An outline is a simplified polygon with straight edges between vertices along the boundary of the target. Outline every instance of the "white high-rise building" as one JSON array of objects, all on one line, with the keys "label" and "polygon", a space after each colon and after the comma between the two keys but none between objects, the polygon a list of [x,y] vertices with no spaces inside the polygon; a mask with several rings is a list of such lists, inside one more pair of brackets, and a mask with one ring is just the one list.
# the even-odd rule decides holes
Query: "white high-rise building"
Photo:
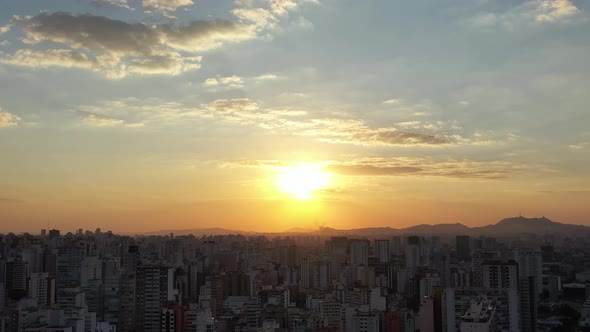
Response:
[{"label": "white high-rise building", "polygon": [[52,306],[55,301],[55,284],[54,279],[50,277],[48,272],[43,272],[41,273],[31,273],[29,277],[28,288],[28,297],[34,299],[39,307]]}]

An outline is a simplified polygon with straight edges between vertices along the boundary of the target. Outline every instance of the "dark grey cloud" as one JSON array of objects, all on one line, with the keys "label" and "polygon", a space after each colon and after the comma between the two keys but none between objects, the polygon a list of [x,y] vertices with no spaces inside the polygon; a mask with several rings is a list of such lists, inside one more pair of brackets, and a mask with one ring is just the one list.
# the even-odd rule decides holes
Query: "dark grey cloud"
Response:
[{"label": "dark grey cloud", "polygon": [[[45,12],[36,16],[26,17],[15,16],[9,25],[11,29],[20,28],[24,35],[22,39],[25,44],[35,45],[49,42],[60,45],[63,49],[37,50],[23,49],[11,54],[0,54],[0,62],[14,65],[38,68],[53,66],[86,68],[101,72],[110,77],[117,78],[123,77],[129,73],[156,74],[170,74],[175,75],[186,71],[200,68],[201,57],[197,53],[220,47],[225,43],[255,38],[258,33],[253,25],[222,20],[197,20],[184,25],[131,23],[101,16],[87,15],[75,15],[63,12],[49,13]],[[188,56],[180,52],[193,54]]]}]

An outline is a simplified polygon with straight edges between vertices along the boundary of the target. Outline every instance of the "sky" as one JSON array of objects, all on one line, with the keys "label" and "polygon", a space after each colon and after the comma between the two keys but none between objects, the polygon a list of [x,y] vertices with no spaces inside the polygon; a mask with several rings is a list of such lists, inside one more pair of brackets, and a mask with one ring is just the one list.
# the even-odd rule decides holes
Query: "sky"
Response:
[{"label": "sky", "polygon": [[425,223],[461,223],[471,226],[486,225],[514,215],[543,216],[560,222],[590,225],[590,111],[587,104],[590,85],[590,2],[580,0],[140,0],[25,0],[0,2],[0,232],[39,232],[41,228],[96,229],[130,232],[217,227],[272,232],[295,228],[352,228],[382,226],[399,228]]}]

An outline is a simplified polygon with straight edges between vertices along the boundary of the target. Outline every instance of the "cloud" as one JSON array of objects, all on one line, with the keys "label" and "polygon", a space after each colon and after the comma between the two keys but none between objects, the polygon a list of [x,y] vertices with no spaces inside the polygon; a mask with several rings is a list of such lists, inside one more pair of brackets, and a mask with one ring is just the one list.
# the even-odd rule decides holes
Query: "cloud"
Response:
[{"label": "cloud", "polygon": [[255,77],[254,79],[257,81],[263,81],[276,80],[283,79],[286,77],[278,76],[276,75],[271,73],[267,73],[267,74],[260,75]]},{"label": "cloud", "polygon": [[[202,21],[193,21],[185,25],[129,23],[100,16],[84,15],[73,15],[68,13],[59,12],[55,13],[44,13],[31,17],[14,17],[10,25],[20,27],[24,33],[23,43],[33,45],[47,42],[62,45],[64,49],[54,50],[32,50],[24,49],[10,55],[2,54],[1,62],[10,64],[35,68],[52,66],[85,68],[103,73],[112,78],[121,78],[130,73],[175,75],[200,68],[201,57],[193,54],[220,47],[227,42],[237,42],[257,37],[256,29],[251,25],[222,20]],[[183,55],[179,52],[194,53],[189,56]],[[51,59],[41,60],[46,55]],[[22,57],[28,60],[21,62]],[[117,70],[119,74],[113,75]]]},{"label": "cloud", "polygon": [[569,0],[545,0],[541,1],[537,1],[535,20],[539,22],[552,22],[557,21],[568,18],[578,13],[579,9]]},{"label": "cloud", "polygon": [[120,118],[133,119],[133,122],[154,124],[169,120],[190,118],[217,121],[224,121],[234,125],[253,126],[281,134],[305,137],[318,141],[336,144],[348,144],[373,147],[380,146],[412,146],[435,147],[464,145],[483,146],[491,146],[513,141],[519,137],[514,134],[490,131],[474,131],[471,136],[464,136],[459,134],[463,129],[456,121],[444,122],[411,121],[395,123],[390,126],[373,126],[362,119],[344,118],[317,118],[304,109],[287,107],[267,107],[259,102],[248,98],[218,99],[200,105],[189,105],[179,102],[164,102],[159,99],[142,100],[130,98],[117,101],[110,101],[97,105],[85,105],[77,107],[76,111],[108,118]]},{"label": "cloud", "polygon": [[142,0],[142,5],[147,8],[151,8],[163,11],[174,11],[179,8],[193,5],[193,0]]},{"label": "cloud", "polygon": [[85,54],[65,49],[57,49],[42,51],[37,51],[26,49],[20,50],[9,56],[0,52],[0,63],[22,66],[45,68],[53,66],[57,66],[71,68],[81,68],[92,69],[97,64],[96,61],[90,58]]},{"label": "cloud", "polygon": [[219,113],[233,113],[242,114],[252,112],[258,110],[259,108],[258,104],[254,102],[247,98],[238,98],[236,99],[219,99],[211,102],[206,105],[206,109],[212,110]]},{"label": "cloud", "polygon": [[165,56],[150,57],[133,60],[128,67],[128,71],[132,73],[147,74],[161,74],[178,75],[187,71],[199,69],[201,66],[202,57],[182,57],[178,55],[171,55]]},{"label": "cloud", "polygon": [[[453,137],[443,134],[434,134],[413,132],[392,127],[372,127],[362,120],[358,119],[338,119],[334,118],[290,119],[288,113],[265,109],[260,109],[259,105],[247,99],[232,100],[218,100],[208,105],[209,109],[213,108],[220,112],[233,111],[232,120],[241,120],[246,124],[255,124],[266,129],[281,130],[297,135],[310,137],[319,141],[333,143],[372,146],[405,145],[418,145],[435,146],[449,144],[454,141]],[[308,113],[295,110],[294,116],[304,116]]]},{"label": "cloud", "polygon": [[263,8],[236,8],[231,11],[232,14],[238,18],[241,22],[250,23],[259,28],[275,28],[278,22],[278,18],[276,18],[270,10]]},{"label": "cloud", "polygon": [[92,3],[98,6],[114,6],[131,10],[134,10],[134,8],[130,7],[127,0],[92,0]]},{"label": "cloud", "polygon": [[210,112],[204,109],[192,107],[188,107],[178,102],[163,102],[156,98],[141,99],[131,98],[127,98],[121,100],[104,102],[97,105],[80,105],[73,110],[76,112],[109,118],[123,118],[127,119],[126,124],[127,127],[136,127],[145,126],[146,122],[153,123],[161,123],[168,120],[192,118],[211,118]]},{"label": "cloud", "polygon": [[587,142],[581,142],[579,143],[568,145],[568,148],[572,150],[581,150],[585,149],[588,144]]},{"label": "cloud", "polygon": [[121,125],[125,122],[124,121],[119,119],[104,117],[99,116],[92,114],[84,118],[84,123],[90,125],[96,126],[99,127],[111,127]]},{"label": "cloud", "polygon": [[479,27],[488,28],[500,27],[507,30],[511,30],[524,25],[535,25],[547,23],[570,22],[580,11],[571,0],[528,0],[517,6],[504,11],[495,11],[483,12],[470,20],[471,24]]},{"label": "cloud", "polygon": [[[439,160],[424,158],[401,158],[366,158],[349,161],[327,161],[319,163],[324,171],[344,176],[377,177],[388,176],[421,177],[437,177],[461,179],[480,179],[484,180],[505,179],[519,174],[526,170],[525,166],[506,162],[496,161],[487,162],[468,160]],[[273,169],[298,165],[298,162],[286,162],[274,160],[240,160],[220,163],[221,167],[256,167]]]},{"label": "cloud", "polygon": [[19,120],[20,122],[21,118],[13,114],[7,112],[3,112],[1,108],[0,109],[0,128],[6,127],[17,126]]},{"label": "cloud", "polygon": [[242,78],[238,76],[235,75],[226,77],[208,78],[203,82],[203,86],[208,87],[217,87],[229,89],[239,89],[244,87],[244,82]]},{"label": "cloud", "polygon": [[126,126],[124,127],[133,128],[140,128],[144,127],[144,123],[129,123],[124,125]]},{"label": "cloud", "polygon": [[452,137],[444,134],[433,134],[412,132],[392,127],[371,127],[363,121],[358,119],[339,119],[327,118],[325,119],[313,119],[307,122],[298,123],[299,125],[291,123],[290,126],[301,129],[297,134],[316,138],[317,140],[326,142],[373,146],[402,145],[427,145],[432,146],[443,145],[452,143]]},{"label": "cloud", "polygon": [[[176,75],[200,68],[201,53],[222,47],[228,43],[236,43],[259,38],[269,38],[273,29],[277,29],[281,18],[288,12],[293,11],[305,2],[318,3],[310,0],[270,0],[265,7],[253,7],[255,2],[237,2],[238,7],[229,12],[235,19],[194,20],[185,24],[159,23],[154,24],[140,23],[131,23],[120,20],[86,14],[79,15],[63,12],[43,12],[35,16],[14,16],[8,25],[0,27],[0,33],[4,33],[14,28],[20,28],[25,36],[20,40],[27,45],[35,45],[35,50],[20,49],[24,54],[2,54],[1,62],[18,65],[18,61],[11,61],[29,52],[30,57],[44,54],[35,52],[45,52],[54,59],[50,61],[26,61],[27,67],[36,68],[34,63],[41,63],[43,68],[50,66],[73,68],[85,68],[99,72],[110,78],[123,78],[131,73]],[[193,0],[142,0],[143,6],[166,12],[193,5]],[[129,7],[129,0],[92,0],[95,4]],[[57,55],[55,50],[43,49],[47,44],[60,50],[61,54]]]},{"label": "cloud", "polygon": [[436,160],[424,158],[367,158],[349,162],[331,163],[325,170],[339,174],[353,176],[426,176],[456,178],[499,179],[507,178],[521,172],[526,168],[522,165],[518,165],[500,161],[484,162],[468,160]]},{"label": "cloud", "polygon": [[294,9],[298,7],[299,6],[299,2],[294,0],[270,0],[271,8],[271,9],[274,14],[281,15],[286,15],[289,11]]},{"label": "cloud", "polygon": [[404,101],[401,99],[390,99],[388,100],[383,101],[384,106],[385,105],[399,105]]},{"label": "cloud", "polygon": [[144,127],[144,123],[140,122],[136,122],[128,123],[121,119],[101,115],[91,114],[84,117],[82,122],[87,125],[99,127],[110,127],[123,126],[127,128],[140,128]]}]

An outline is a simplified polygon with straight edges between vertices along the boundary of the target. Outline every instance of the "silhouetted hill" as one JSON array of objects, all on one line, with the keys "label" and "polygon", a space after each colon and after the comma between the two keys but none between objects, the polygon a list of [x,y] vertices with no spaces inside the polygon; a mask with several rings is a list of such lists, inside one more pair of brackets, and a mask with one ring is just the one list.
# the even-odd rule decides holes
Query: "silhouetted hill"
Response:
[{"label": "silhouetted hill", "polygon": [[[437,224],[433,225],[423,224],[399,229],[388,227],[375,227],[352,229],[336,229],[328,227],[322,227],[318,230],[313,230],[295,227],[280,233],[271,233],[278,235],[292,233],[303,233],[311,235],[330,236],[347,236],[352,237],[356,236],[377,237],[404,235],[440,235],[444,236],[463,235],[481,236],[512,237],[527,234],[534,234],[540,236],[549,235],[579,237],[584,236],[590,236],[590,227],[581,225],[566,224],[552,221],[546,217],[536,218],[527,218],[522,216],[504,219],[495,224],[481,227],[469,227],[459,223],[449,224]],[[205,229],[179,230],[165,230],[146,233],[142,235],[167,235],[171,233],[178,235],[185,235],[192,234],[196,236],[209,235],[252,234],[260,234],[264,232],[250,232],[217,228],[207,228]]]},{"label": "silhouetted hill", "polygon": [[520,216],[520,217],[507,218],[502,220],[496,224],[483,227],[472,228],[471,232],[483,235],[496,236],[506,236],[522,234],[549,235],[566,236],[585,236],[590,235],[590,227],[581,225],[566,224],[553,221],[545,217],[537,218],[528,218]]}]

